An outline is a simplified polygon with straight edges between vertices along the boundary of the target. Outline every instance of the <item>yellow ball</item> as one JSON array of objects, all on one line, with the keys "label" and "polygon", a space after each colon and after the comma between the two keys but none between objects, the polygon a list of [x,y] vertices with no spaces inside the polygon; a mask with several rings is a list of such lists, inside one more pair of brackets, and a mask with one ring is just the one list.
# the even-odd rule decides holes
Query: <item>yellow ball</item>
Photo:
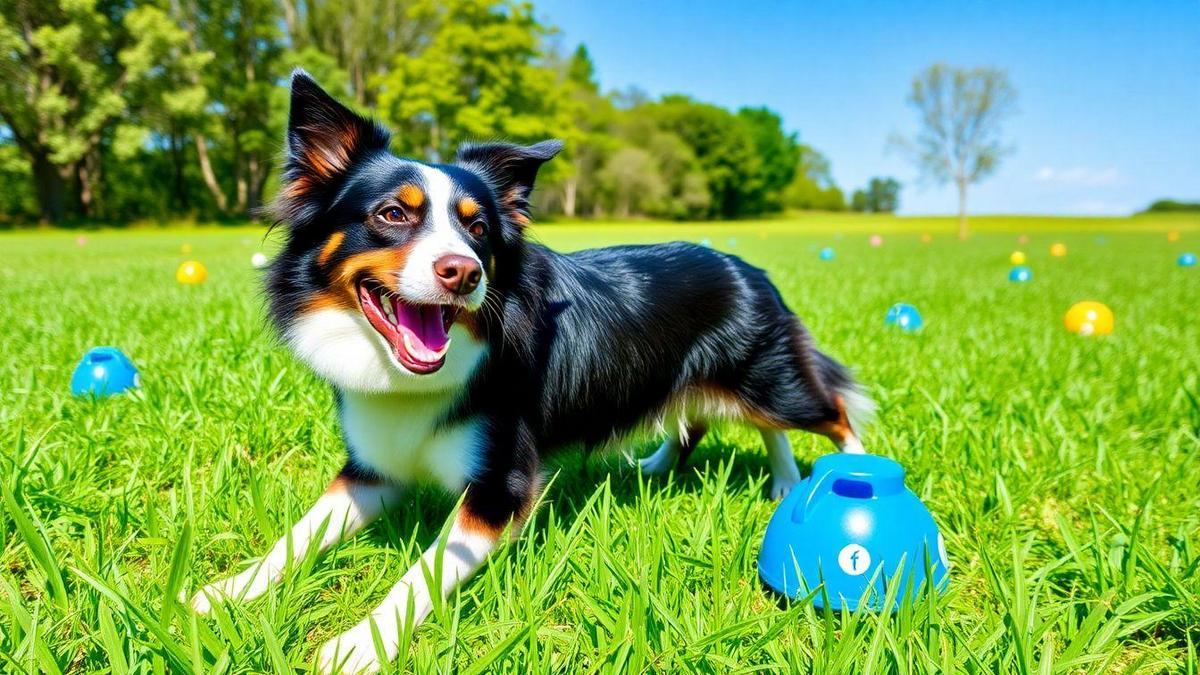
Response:
[{"label": "yellow ball", "polygon": [[1067,329],[1080,335],[1106,335],[1112,332],[1114,325],[1114,315],[1111,309],[1099,302],[1093,301],[1085,301],[1074,304],[1068,311],[1063,322]]},{"label": "yellow ball", "polygon": [[1014,251],[1010,256],[1010,262],[1014,265],[1022,265],[1026,263],[1026,254],[1021,251]]},{"label": "yellow ball", "polygon": [[1051,246],[1050,251],[1051,255],[1055,257],[1064,257],[1067,253],[1067,249],[1064,243],[1056,243]]},{"label": "yellow ball", "polygon": [[933,239],[932,234],[926,233],[921,235],[921,243],[931,243]]},{"label": "yellow ball", "polygon": [[204,265],[197,261],[191,260],[181,264],[176,273],[176,278],[179,283],[188,284],[198,284],[203,282],[207,277],[207,271]]},{"label": "yellow ball", "polygon": [[1176,230],[1168,231],[1167,238],[1169,242],[1177,242],[1180,238],[1180,233]]}]

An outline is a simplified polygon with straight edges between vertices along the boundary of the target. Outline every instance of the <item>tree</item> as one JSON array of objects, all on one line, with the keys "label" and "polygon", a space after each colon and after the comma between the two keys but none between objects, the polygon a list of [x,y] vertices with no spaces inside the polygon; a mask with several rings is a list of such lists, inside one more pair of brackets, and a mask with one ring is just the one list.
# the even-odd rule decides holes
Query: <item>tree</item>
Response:
[{"label": "tree", "polygon": [[559,60],[552,54],[552,65],[558,69],[567,93],[565,103],[570,121],[560,137],[566,142],[559,164],[561,180],[555,181],[555,174],[543,181],[542,197],[560,194],[559,204],[564,215],[574,217],[577,213],[590,207],[594,210],[599,204],[601,183],[599,173],[620,143],[611,133],[617,112],[610,98],[601,94],[595,78],[594,65],[586,47],[581,43],[567,59]]},{"label": "tree", "polygon": [[800,144],[798,148],[799,158],[792,181],[783,192],[783,203],[787,208],[810,210],[837,211],[845,210],[846,206],[843,192],[835,183],[832,177],[830,163],[824,155],[808,145]]},{"label": "tree", "polygon": [[929,67],[914,77],[908,101],[918,112],[920,129],[912,139],[895,138],[894,142],[910,157],[924,175],[942,184],[953,181],[958,191],[959,237],[968,237],[967,207],[967,188],[993,173],[1009,150],[1001,141],[1001,125],[1015,110],[1016,92],[1004,71],[993,68],[962,69],[938,63]]},{"label": "tree", "polygon": [[278,0],[291,47],[298,53],[307,50],[318,51],[333,58],[340,69],[346,73],[350,97],[359,108],[370,109],[376,106],[379,78],[388,72],[390,65],[397,54],[415,55],[431,33],[436,16],[430,12],[412,11],[418,0]]},{"label": "tree", "polygon": [[738,111],[738,117],[748,130],[760,162],[759,193],[745,196],[748,202],[743,209],[748,213],[778,212],[783,206],[783,193],[795,176],[800,155],[800,147],[795,133],[785,132],[781,116],[767,108],[743,108]]},{"label": "tree", "polygon": [[[398,151],[437,160],[452,157],[454,149],[464,140],[502,138],[524,143],[559,136],[571,125],[565,88],[558,73],[540,63],[541,41],[547,30],[535,19],[531,5],[497,0],[420,0],[409,11],[413,19],[435,26],[417,55],[397,54],[389,73],[377,78],[379,110],[387,121],[399,131],[396,142]],[[548,179],[557,171],[551,164]]]},{"label": "tree", "polygon": [[637,147],[627,146],[615,152],[608,160],[601,171],[599,177],[603,185],[611,192],[614,202],[614,212],[619,217],[625,218],[634,213],[645,213],[654,209],[656,203],[664,198],[666,187],[658,167],[650,153]]},{"label": "tree", "polygon": [[149,4],[131,8],[121,3],[100,3],[95,0],[45,0],[41,2],[5,2],[0,5],[0,120],[29,162],[41,221],[60,222],[76,204],[85,216],[93,209],[99,184],[101,143],[127,111],[126,92],[137,80],[152,75],[164,41],[161,30],[169,24],[160,9]]},{"label": "tree", "polygon": [[735,218],[756,214],[754,197],[763,189],[760,158],[756,154],[754,142],[747,127],[737,116],[725,109],[711,104],[699,103],[682,95],[671,95],[643,108],[662,130],[675,134],[688,145],[703,171],[711,201],[707,216],[722,218]]},{"label": "tree", "polygon": [[889,177],[884,178],[874,177],[869,182],[867,187],[863,190],[856,190],[853,194],[851,202],[851,209],[858,212],[893,213],[898,209],[901,184],[896,179]]}]

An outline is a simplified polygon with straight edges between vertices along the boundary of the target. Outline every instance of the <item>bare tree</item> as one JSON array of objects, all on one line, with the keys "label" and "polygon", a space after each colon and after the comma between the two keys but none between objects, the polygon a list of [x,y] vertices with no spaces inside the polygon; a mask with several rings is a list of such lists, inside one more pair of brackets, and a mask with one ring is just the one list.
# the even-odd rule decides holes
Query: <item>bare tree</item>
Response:
[{"label": "bare tree", "polygon": [[914,78],[908,101],[919,113],[920,129],[912,139],[894,138],[893,143],[902,149],[926,176],[942,184],[953,181],[958,189],[959,236],[964,239],[968,236],[967,205],[967,188],[991,174],[1010,150],[1001,141],[1001,122],[1015,111],[1016,93],[1005,71],[987,67],[968,69],[938,63],[927,68]]}]

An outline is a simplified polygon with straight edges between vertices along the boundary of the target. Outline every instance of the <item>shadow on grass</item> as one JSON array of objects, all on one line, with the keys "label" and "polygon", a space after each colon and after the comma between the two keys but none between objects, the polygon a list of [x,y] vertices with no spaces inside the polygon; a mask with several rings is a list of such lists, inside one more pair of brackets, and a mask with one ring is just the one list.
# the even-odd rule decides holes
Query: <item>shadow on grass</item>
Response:
[{"label": "shadow on grass", "polygon": [[[642,499],[637,466],[628,462],[620,451],[604,450],[588,453],[573,448],[554,455],[546,462],[545,469],[551,481],[538,514],[545,514],[545,505],[552,505],[561,527],[569,527],[596,491],[609,479],[613,506],[626,506]],[[713,433],[704,440],[685,464],[668,474],[647,476],[642,479],[649,489],[666,489],[683,493],[700,493],[722,462],[731,464],[725,490],[732,493],[744,493],[751,498],[769,500],[763,485],[769,482],[770,466],[763,452],[747,452],[745,445],[736,443],[720,433]],[[397,506],[390,517],[373,524],[364,534],[374,545],[398,548],[414,531],[421,549],[430,546],[456,505],[458,497],[433,486],[419,486],[412,489],[409,497]],[[547,519],[536,514],[526,526],[523,537],[546,531]],[[657,447],[657,442],[636,443],[634,457],[646,457]],[[801,474],[806,475],[811,471],[811,461],[797,459]]]}]

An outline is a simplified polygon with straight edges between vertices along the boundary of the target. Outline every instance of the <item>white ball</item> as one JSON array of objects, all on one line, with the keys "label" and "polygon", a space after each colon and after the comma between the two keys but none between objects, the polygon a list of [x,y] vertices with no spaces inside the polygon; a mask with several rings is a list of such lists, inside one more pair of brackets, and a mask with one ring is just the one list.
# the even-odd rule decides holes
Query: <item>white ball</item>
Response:
[{"label": "white ball", "polygon": [[261,268],[266,266],[269,262],[267,256],[261,252],[255,252],[251,258],[251,263],[254,268]]}]

